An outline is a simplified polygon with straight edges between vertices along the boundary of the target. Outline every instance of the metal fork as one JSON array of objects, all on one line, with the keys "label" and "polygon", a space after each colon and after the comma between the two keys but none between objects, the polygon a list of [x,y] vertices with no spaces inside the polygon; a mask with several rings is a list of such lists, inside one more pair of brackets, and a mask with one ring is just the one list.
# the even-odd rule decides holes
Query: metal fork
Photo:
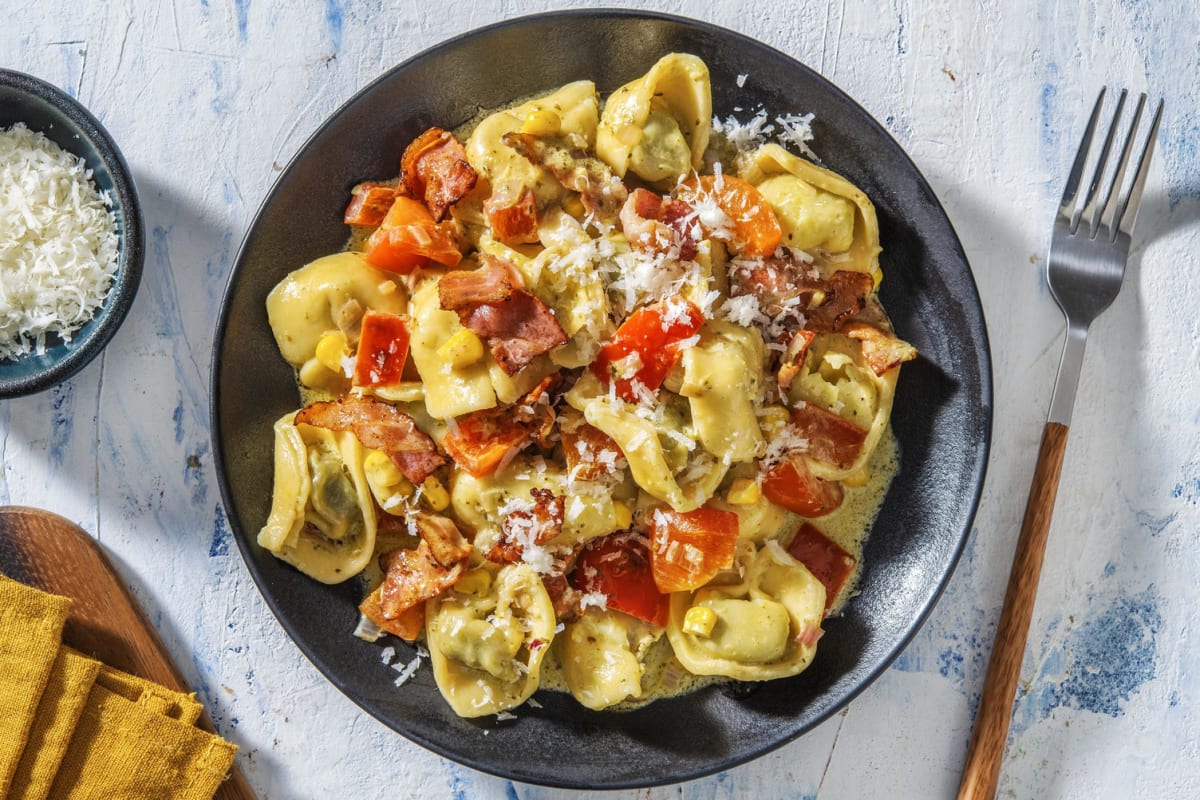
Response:
[{"label": "metal fork", "polygon": [[1016,550],[958,796],[959,800],[990,800],[996,792],[1023,654],[1030,625],[1089,326],[1116,298],[1122,284],[1133,231],[1164,106],[1160,99],[1137,162],[1136,172],[1128,189],[1123,186],[1147,98],[1141,93],[1112,178],[1104,180],[1128,92],[1122,90],[1088,186],[1081,185],[1105,97],[1102,89],[1086,128],[1055,219],[1047,264],[1047,281],[1052,294],[1067,319],[1067,335]]}]

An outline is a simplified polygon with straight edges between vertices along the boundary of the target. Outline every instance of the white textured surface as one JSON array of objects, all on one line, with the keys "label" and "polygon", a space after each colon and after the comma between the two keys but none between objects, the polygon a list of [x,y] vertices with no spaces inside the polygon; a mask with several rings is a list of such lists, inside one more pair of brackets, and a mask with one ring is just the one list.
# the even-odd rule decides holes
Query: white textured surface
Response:
[{"label": "white textured surface", "polygon": [[[1095,90],[1105,82],[1165,95],[1167,111],[1124,291],[1093,330],[1000,789],[1006,797],[1200,797],[1200,675],[1192,667],[1200,590],[1193,574],[1200,527],[1200,283],[1195,281],[1200,201],[1200,13],[1188,2],[848,3],[712,0],[660,5],[753,35],[813,66],[864,104],[908,150],[939,194],[971,258],[990,324],[996,383],[994,448],[976,529],[947,593],[918,637],[889,671],[844,712],[802,739],[749,765],[678,787],[609,794],[605,798],[950,797],[958,779],[1059,353],[1063,324],[1041,280],[1052,210]],[[131,314],[101,360],[51,393],[0,404],[0,501],[54,509],[101,537],[225,734],[242,746],[240,762],[263,797],[544,798],[559,793],[491,778],[444,761],[392,734],[334,690],[286,638],[265,607],[228,536],[213,475],[208,426],[208,364],[216,309],[238,242],[279,169],[327,114],[385,69],[444,38],[493,21],[552,7],[543,1],[488,2],[457,10],[449,4],[240,0],[120,0],[86,3],[6,0],[0,30],[0,65],[31,73],[74,92],[109,128],[134,168],[148,228],[146,276]]]}]

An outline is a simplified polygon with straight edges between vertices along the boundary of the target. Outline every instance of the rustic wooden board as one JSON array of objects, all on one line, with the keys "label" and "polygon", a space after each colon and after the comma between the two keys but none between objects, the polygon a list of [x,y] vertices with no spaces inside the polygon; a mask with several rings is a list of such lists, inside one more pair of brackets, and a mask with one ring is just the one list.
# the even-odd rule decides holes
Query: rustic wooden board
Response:
[{"label": "rustic wooden board", "polygon": [[[50,593],[70,597],[74,601],[64,632],[64,640],[75,648],[114,667],[157,682],[172,689],[186,693],[191,691],[131,592],[97,542],[81,528],[61,516],[36,508],[0,506],[0,571],[11,578]],[[256,796],[235,764],[232,774],[217,791],[216,800],[251,800]],[[204,713],[197,724],[205,731],[217,733],[210,719]]]}]

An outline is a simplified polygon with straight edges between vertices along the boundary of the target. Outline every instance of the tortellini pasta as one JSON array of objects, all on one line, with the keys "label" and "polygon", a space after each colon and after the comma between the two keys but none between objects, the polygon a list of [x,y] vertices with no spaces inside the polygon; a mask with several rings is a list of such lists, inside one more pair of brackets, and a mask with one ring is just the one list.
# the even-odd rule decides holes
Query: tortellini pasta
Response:
[{"label": "tortellini pasta", "polygon": [[371,491],[362,466],[367,452],[353,435],[294,423],[295,413],[289,413],[275,422],[275,482],[270,516],[258,536],[258,543],[306,574],[324,583],[339,583],[361,572],[374,553],[376,520]]},{"label": "tortellini pasta", "polygon": [[541,663],[555,635],[557,621],[552,603],[537,573],[526,564],[510,564],[493,573],[486,565],[466,574],[453,589],[427,605],[426,632],[434,678],[444,698],[459,716],[476,717],[497,713],[521,704],[539,688]]},{"label": "tortellini pasta", "polygon": [[878,377],[863,358],[859,342],[838,334],[819,334],[810,346],[803,369],[793,381],[789,392],[793,402],[812,403],[853,423],[867,432],[858,456],[851,463],[842,467],[811,458],[810,467],[815,476],[828,480],[842,480],[862,470],[888,426],[898,373],[895,368]]},{"label": "tortellini pasta", "polygon": [[436,280],[429,279],[422,282],[413,293],[410,314],[414,322],[410,345],[410,354],[425,387],[424,399],[429,415],[441,419],[493,407],[497,404],[496,392],[491,379],[487,358],[464,367],[455,368],[440,355],[438,350],[458,332],[464,330],[456,313],[441,309]]},{"label": "tortellini pasta", "polygon": [[761,454],[764,442],[752,399],[761,395],[764,344],[758,331],[724,322],[709,322],[702,331],[701,342],[684,352],[681,360],[684,373],[680,393],[689,398],[692,420],[701,443],[709,453],[727,463],[746,462]]},{"label": "tortellini pasta", "polygon": [[572,695],[587,708],[601,710],[626,700],[640,698],[643,694],[642,679],[646,670],[645,661],[648,649],[661,637],[662,631],[632,617],[618,612],[589,608],[575,621],[568,624],[558,642],[559,654],[565,679]]},{"label": "tortellini pasta", "polygon": [[672,53],[663,57],[642,77],[618,89],[606,101],[596,137],[596,152],[621,178],[630,172],[650,184],[669,189],[679,178],[700,167],[710,134],[712,113],[711,91],[707,66],[695,55]]},{"label": "tortellini pasta", "polygon": [[790,153],[777,144],[766,144],[754,152],[742,175],[758,188],[772,205],[785,235],[784,243],[802,250],[819,249],[835,255],[830,260],[840,269],[870,273],[879,282],[881,275],[878,258],[880,251],[878,223],[874,206],[863,192],[841,176]]},{"label": "tortellini pasta", "polygon": [[[740,680],[766,680],[798,674],[808,666],[816,652],[815,638],[809,633],[820,628],[825,608],[825,588],[806,567],[786,553],[773,539],[757,550],[752,545],[743,543],[738,559],[742,579],[734,584],[706,586],[694,592],[680,592],[671,596],[671,619],[666,631],[676,657],[692,674],[717,675]],[[716,622],[710,636],[699,636],[685,631],[684,620],[688,609],[695,606],[706,608],[715,614]]]},{"label": "tortellini pasta", "polygon": [[[406,292],[395,284],[392,275],[370,265],[357,253],[346,252],[320,258],[290,274],[269,293],[266,304],[268,319],[281,354],[289,364],[299,369],[302,382],[308,385],[320,384],[321,366],[315,360],[317,346],[322,336],[346,326],[356,326],[359,318],[367,309],[400,314],[405,312],[408,300]],[[304,379],[311,375],[311,382]]]}]

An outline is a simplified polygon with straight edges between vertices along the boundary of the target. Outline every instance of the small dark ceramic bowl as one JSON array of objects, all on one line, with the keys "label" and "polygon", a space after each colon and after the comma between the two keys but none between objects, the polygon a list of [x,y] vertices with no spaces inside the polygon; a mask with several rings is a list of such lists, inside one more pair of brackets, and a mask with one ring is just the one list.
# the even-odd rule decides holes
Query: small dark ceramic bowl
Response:
[{"label": "small dark ceramic bowl", "polygon": [[[360,92],[318,129],[279,178],[246,236],[227,288],[216,332],[212,379],[214,453],[228,517],[244,557],[265,599],[294,641],[331,682],[367,711],[411,740],[468,766],[521,781],[573,788],[617,788],[678,782],[722,770],[756,757],[804,733],[843,707],[889,665],[921,625],[947,582],[969,531],[983,481],[991,427],[991,373],[986,331],[973,276],[954,231],[929,185],[897,143],[852,99],[804,65],[747,37],[706,24],[657,14],[621,11],[561,12],[518,19],[455,38],[403,63]],[[273,421],[300,404],[291,370],[278,353],[264,310],[266,295],[288,272],[343,247],[348,236],[341,217],[356,182],[396,175],[402,146],[432,124],[452,129],[479,113],[579,79],[593,79],[605,95],[643,72],[672,50],[699,54],[711,69],[715,113],[746,118],[760,105],[776,114],[816,112],[814,148],[827,165],[861,187],[876,204],[884,249],[882,299],[900,334],[920,348],[921,358],[903,367],[892,422],[901,447],[901,467],[865,546],[860,592],[828,626],[813,666],[797,677],[763,683],[714,686],[625,713],[588,711],[567,695],[541,690],[538,707],[522,706],[511,721],[461,719],[442,701],[427,664],[399,689],[378,656],[381,647],[352,637],[362,590],[355,580],[331,587],[311,580],[258,546],[255,537],[268,515],[272,494]],[[414,657],[411,649],[391,639],[405,663]]]},{"label": "small dark ceramic bowl", "polygon": [[49,336],[44,354],[31,353],[16,359],[0,359],[0,399],[22,396],[45,390],[69,378],[89,363],[103,350],[123,321],[132,304],[140,282],[144,251],[142,215],[131,173],[119,149],[103,126],[83,105],[55,86],[23,73],[0,69],[0,129],[6,129],[19,122],[42,134],[68,152],[83,159],[99,190],[108,192],[117,224],[119,244],[118,267],[112,286],[102,306],[86,324],[74,333],[69,344]]}]

